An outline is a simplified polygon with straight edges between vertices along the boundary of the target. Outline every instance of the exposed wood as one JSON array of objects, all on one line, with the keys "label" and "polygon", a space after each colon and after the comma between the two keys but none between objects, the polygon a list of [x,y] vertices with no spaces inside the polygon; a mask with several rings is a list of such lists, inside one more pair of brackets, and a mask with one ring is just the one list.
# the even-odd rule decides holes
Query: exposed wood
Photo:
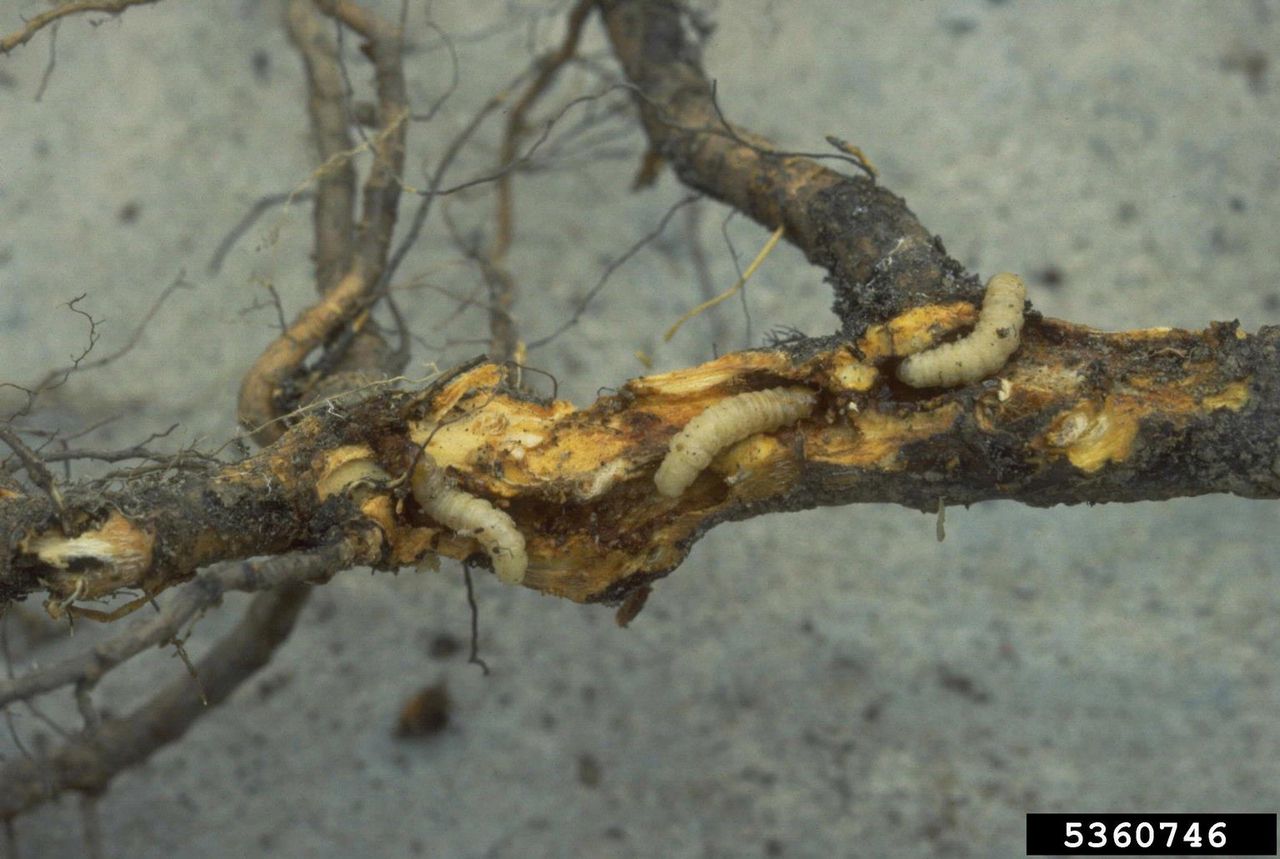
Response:
[{"label": "exposed wood", "polygon": [[[677,567],[697,539],[714,525],[774,511],[886,501],[925,511],[995,498],[1037,505],[1147,500],[1221,492],[1253,497],[1279,496],[1280,327],[1248,335],[1226,322],[1200,332],[1165,329],[1110,333],[1032,316],[1018,352],[996,378],[950,391],[916,391],[892,375],[903,345],[927,343],[976,316],[976,307],[949,304],[918,308],[867,332],[856,353],[847,345],[736,352],[697,367],[632,380],[587,408],[536,400],[514,388],[501,364],[479,363],[419,393],[380,393],[342,413],[323,412],[304,419],[265,452],[215,474],[180,477],[89,498],[68,494],[67,515],[85,530],[63,538],[53,510],[14,540],[2,589],[22,595],[46,584],[54,602],[101,597],[128,585],[154,594],[216,560],[303,549],[374,522],[383,536],[376,566],[393,568],[441,555],[456,558],[484,555],[476,541],[433,522],[410,498],[403,477],[424,447],[452,485],[507,512],[525,539],[530,563],[523,585],[578,601],[613,601]],[[778,387],[808,387],[818,398],[812,415],[775,432],[753,436],[723,451],[678,499],[663,498],[652,480],[674,434],[705,409],[738,393]],[[76,540],[108,528],[124,551],[111,563],[100,546],[71,558]],[[21,502],[0,499],[0,523]]]}]

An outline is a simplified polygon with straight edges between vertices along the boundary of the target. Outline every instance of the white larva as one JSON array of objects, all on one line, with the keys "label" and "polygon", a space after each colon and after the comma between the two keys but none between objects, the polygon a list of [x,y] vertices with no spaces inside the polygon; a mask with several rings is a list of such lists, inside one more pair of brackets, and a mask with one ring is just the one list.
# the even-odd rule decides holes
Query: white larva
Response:
[{"label": "white larva", "polygon": [[490,556],[494,570],[500,580],[508,584],[519,584],[523,581],[528,564],[525,540],[510,516],[483,499],[444,484],[442,477],[429,457],[424,455],[413,473],[412,490],[418,503],[428,515],[444,526],[461,535],[473,537]]},{"label": "white larva", "polygon": [[1000,370],[1019,345],[1024,320],[1025,284],[1017,275],[1001,272],[988,281],[978,322],[971,333],[962,339],[908,357],[899,366],[897,374],[901,381],[913,387],[951,387],[975,382]]},{"label": "white larva", "polygon": [[794,423],[811,412],[817,399],[814,392],[805,388],[777,388],[732,396],[711,406],[695,417],[672,438],[669,450],[654,477],[658,492],[667,497],[677,497],[694,482],[700,472],[705,469],[720,451],[757,433],[769,432]]}]

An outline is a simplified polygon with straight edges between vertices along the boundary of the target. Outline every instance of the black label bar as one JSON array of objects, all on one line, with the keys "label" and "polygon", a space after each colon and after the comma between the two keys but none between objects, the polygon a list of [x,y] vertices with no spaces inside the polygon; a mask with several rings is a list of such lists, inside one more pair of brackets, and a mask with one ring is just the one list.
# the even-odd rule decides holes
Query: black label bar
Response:
[{"label": "black label bar", "polygon": [[1277,815],[1232,813],[1210,814],[1143,814],[1137,813],[1071,814],[1027,813],[1027,856],[1111,855],[1116,856],[1277,856]]}]

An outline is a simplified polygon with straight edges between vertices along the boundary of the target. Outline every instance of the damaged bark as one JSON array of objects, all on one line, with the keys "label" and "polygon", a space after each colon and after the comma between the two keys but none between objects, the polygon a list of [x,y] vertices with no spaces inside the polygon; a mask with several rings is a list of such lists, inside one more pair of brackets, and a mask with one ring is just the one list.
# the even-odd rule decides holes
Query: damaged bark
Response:
[{"label": "damaged bark", "polygon": [[[856,342],[815,350],[810,340],[782,348],[734,353],[697,367],[632,380],[583,410],[565,401],[543,401],[513,387],[505,366],[481,362],[421,392],[379,393],[345,412],[327,411],[305,418],[267,451],[216,473],[67,502],[67,516],[92,526],[66,537],[52,511],[13,543],[5,588],[16,595],[47,587],[54,604],[136,588],[153,595],[215,560],[308,549],[373,524],[381,538],[372,565],[392,569],[442,556],[465,559],[482,554],[473,537],[446,531],[419,511],[404,480],[419,455],[430,455],[453,485],[506,511],[528,543],[526,587],[579,601],[615,601],[677,567],[697,539],[714,525],[775,511],[870,502],[899,504],[921,510],[1002,498],[1037,506],[1160,499],[1217,492],[1266,499],[1280,494],[1276,430],[1280,423],[1280,327],[1247,336],[1234,324],[1215,324],[1201,333],[1163,328],[1110,334],[1036,316],[1028,320],[1021,349],[996,379],[947,391],[916,391],[895,380],[892,371],[901,355],[973,321],[976,307],[962,303],[917,308],[884,325],[873,326]],[[723,450],[684,493],[672,500],[658,494],[652,478],[676,432],[710,405],[744,392],[782,386],[809,388],[818,402],[812,413],[789,428],[754,436]],[[25,505],[0,504],[0,520]]]}]

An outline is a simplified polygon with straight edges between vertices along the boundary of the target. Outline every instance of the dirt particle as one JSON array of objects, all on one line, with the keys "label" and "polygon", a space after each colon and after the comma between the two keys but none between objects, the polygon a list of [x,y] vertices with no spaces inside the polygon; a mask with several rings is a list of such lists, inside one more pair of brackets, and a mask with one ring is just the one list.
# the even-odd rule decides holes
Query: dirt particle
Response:
[{"label": "dirt particle", "polygon": [[402,738],[420,738],[438,734],[447,727],[450,717],[451,703],[445,682],[440,682],[422,689],[409,698],[401,710],[397,723],[395,735]]},{"label": "dirt particle", "polygon": [[1223,71],[1243,74],[1253,94],[1261,94],[1266,92],[1267,86],[1266,76],[1269,65],[1269,60],[1266,54],[1258,49],[1238,46],[1224,53],[1220,61]]},{"label": "dirt particle", "polygon": [[1138,205],[1130,201],[1126,201],[1119,204],[1116,210],[1116,220],[1121,223],[1131,223],[1138,219],[1139,213]]},{"label": "dirt particle", "polygon": [[459,653],[463,647],[459,639],[448,633],[441,633],[432,637],[428,645],[428,655],[434,659],[447,659]]},{"label": "dirt particle", "polygon": [[256,691],[259,699],[264,701],[272,697],[278,692],[290,684],[293,678],[292,674],[288,672],[285,672],[264,678],[257,684]]},{"label": "dirt particle", "polygon": [[1056,265],[1050,264],[1035,273],[1034,277],[1039,283],[1050,290],[1057,290],[1065,283],[1065,275],[1061,269]]},{"label": "dirt particle", "polygon": [[938,680],[942,688],[955,693],[975,703],[982,704],[989,703],[991,699],[990,693],[979,686],[973,678],[960,673],[945,665],[938,665]]},{"label": "dirt particle", "polygon": [[581,753],[577,759],[577,778],[580,784],[589,788],[597,788],[602,780],[602,772],[601,767],[597,759],[589,753]]},{"label": "dirt particle", "polygon": [[960,37],[971,33],[977,29],[978,25],[977,21],[971,18],[965,17],[957,17],[955,18],[948,18],[941,21],[941,28],[948,34],[955,37]]},{"label": "dirt particle", "polygon": [[251,57],[251,63],[254,76],[259,83],[265,84],[269,82],[271,71],[271,58],[269,53],[263,49],[259,49],[254,51]]},{"label": "dirt particle", "polygon": [[139,217],[141,209],[141,205],[136,201],[129,201],[120,207],[117,213],[117,219],[121,224],[130,225],[136,223]]}]

